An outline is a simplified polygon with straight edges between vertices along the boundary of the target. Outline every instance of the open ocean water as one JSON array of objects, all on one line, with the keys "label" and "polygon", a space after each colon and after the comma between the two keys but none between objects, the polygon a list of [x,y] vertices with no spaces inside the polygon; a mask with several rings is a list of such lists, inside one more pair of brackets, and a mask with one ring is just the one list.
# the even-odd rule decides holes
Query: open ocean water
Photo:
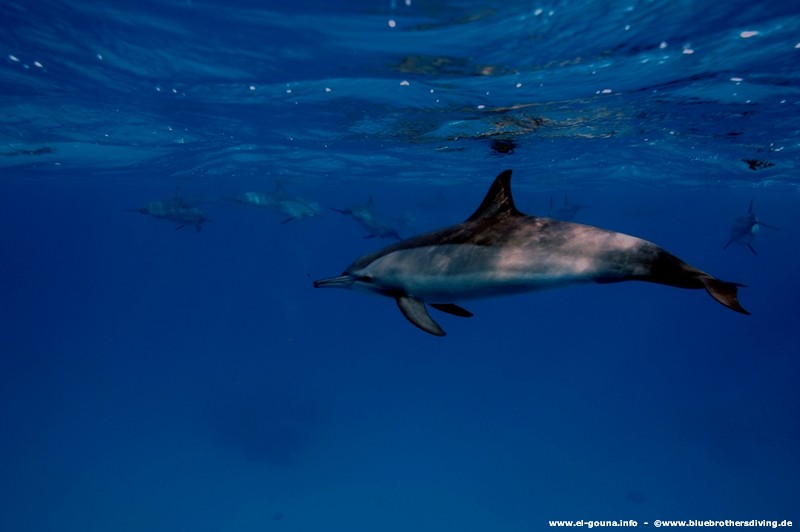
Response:
[{"label": "open ocean water", "polygon": [[[654,528],[654,520],[800,520],[800,229],[800,3],[787,1],[525,1],[385,0],[203,1],[3,0],[0,14],[0,530],[9,532],[206,531],[524,531],[549,529],[549,520],[637,520],[639,527]],[[392,300],[354,292],[314,290],[313,280],[337,275],[356,258],[390,244],[334,210],[367,204],[403,237],[462,221],[476,209],[497,173],[513,168],[516,205],[526,213],[570,218],[563,204],[582,205],[574,220],[646,238],[717,277],[745,284],[739,299],[752,316],[733,313],[703,292],[636,282],[578,287],[468,302],[474,318],[434,315],[449,335],[437,339],[409,325]],[[747,213],[750,202],[763,225],[751,247],[728,242],[734,221]],[[143,214],[176,207],[204,212],[201,229]],[[265,192],[266,209],[240,202],[246,192]]]}]

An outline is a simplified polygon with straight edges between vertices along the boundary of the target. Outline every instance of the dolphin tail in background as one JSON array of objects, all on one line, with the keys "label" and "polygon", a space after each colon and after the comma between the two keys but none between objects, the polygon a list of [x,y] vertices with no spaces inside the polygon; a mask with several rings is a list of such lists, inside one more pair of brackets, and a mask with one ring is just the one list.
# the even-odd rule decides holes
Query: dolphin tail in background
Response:
[{"label": "dolphin tail in background", "polygon": [[742,284],[723,281],[715,278],[707,274],[697,276],[702,283],[707,292],[717,301],[723,305],[733,310],[746,315],[751,315],[748,311],[742,307],[738,300],[738,288],[746,286]]}]

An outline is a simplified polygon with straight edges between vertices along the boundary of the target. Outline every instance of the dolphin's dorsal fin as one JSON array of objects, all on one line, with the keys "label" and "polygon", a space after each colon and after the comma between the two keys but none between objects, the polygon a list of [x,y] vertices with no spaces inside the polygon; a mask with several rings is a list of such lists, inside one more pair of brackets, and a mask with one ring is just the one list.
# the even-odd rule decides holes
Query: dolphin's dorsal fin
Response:
[{"label": "dolphin's dorsal fin", "polygon": [[502,172],[496,177],[494,181],[480,206],[466,221],[473,221],[483,218],[513,216],[518,216],[523,214],[516,209],[513,201],[510,184],[512,170],[509,169]]}]

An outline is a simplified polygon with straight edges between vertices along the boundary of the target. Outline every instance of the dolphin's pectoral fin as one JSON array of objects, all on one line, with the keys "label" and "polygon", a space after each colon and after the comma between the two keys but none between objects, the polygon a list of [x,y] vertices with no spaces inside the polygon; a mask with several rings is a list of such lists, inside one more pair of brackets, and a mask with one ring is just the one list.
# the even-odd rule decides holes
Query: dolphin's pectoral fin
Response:
[{"label": "dolphin's pectoral fin", "polygon": [[405,296],[396,297],[397,304],[404,316],[413,324],[424,331],[437,336],[444,336],[445,332],[429,315],[425,306],[424,302],[418,299]]},{"label": "dolphin's pectoral fin", "polygon": [[473,313],[455,304],[450,303],[446,304],[430,303],[430,306],[438,310],[455,316],[468,318],[473,317]]}]

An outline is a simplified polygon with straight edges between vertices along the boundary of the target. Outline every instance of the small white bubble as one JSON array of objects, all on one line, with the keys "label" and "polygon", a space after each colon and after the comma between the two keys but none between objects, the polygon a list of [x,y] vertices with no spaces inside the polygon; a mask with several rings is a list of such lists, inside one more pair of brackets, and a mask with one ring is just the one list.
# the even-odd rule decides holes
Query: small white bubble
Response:
[{"label": "small white bubble", "polygon": [[481,104],[477,106],[477,109],[481,110],[485,109],[485,105]]},{"label": "small white bubble", "polygon": [[793,47],[796,49],[800,49],[800,42],[799,42]]},{"label": "small white bubble", "polygon": [[328,87],[327,86],[324,90],[326,91],[324,92],[330,93],[332,89]]},{"label": "small white bubble", "polygon": [[177,89],[173,88],[172,90],[173,94],[177,94],[178,93]]},{"label": "small white bubble", "polygon": [[534,15],[536,16],[540,16],[543,12],[543,10],[542,8],[538,8],[534,11]]},{"label": "small white bubble", "polygon": [[34,61],[34,66],[35,66],[39,68],[43,68],[43,65],[38,61]]},{"label": "small white bubble", "polygon": [[520,83],[518,82],[515,86],[516,88],[520,88],[522,87],[522,83]]},{"label": "small white bubble", "polygon": [[626,31],[629,31],[631,28],[630,24],[626,24],[624,27],[625,32]]},{"label": "small white bubble", "polygon": [[690,48],[684,48],[683,50],[683,54],[688,55],[690,55],[694,53],[694,50]]},{"label": "small white bubble", "polygon": [[103,59],[103,57],[101,53],[97,53],[96,56],[97,59],[102,61]]},{"label": "small white bubble", "polygon": [[433,94],[435,92],[434,89],[430,89],[430,93]]},{"label": "small white bubble", "polygon": [[396,22],[394,19],[390,19],[388,22],[388,26],[391,28],[395,28],[396,26]]},{"label": "small white bubble", "polygon": [[254,85],[250,85],[249,88],[249,90],[253,91],[257,89],[256,88]]},{"label": "small white bubble", "polygon": [[11,61],[15,62],[19,62],[20,60],[15,56],[11,54],[9,54],[8,57]]},{"label": "small white bubble", "polygon": [[411,84],[406,80],[404,80],[400,82],[401,87],[402,86],[408,86]]},{"label": "small white bubble", "polygon": [[734,77],[730,78],[730,81],[735,82],[742,82],[743,80],[743,78],[739,77]]},{"label": "small white bubble", "polygon": [[289,94],[293,93],[292,92],[292,90],[290,89],[286,89],[286,93]]},{"label": "small white bubble", "polygon": [[750,38],[759,35],[759,31],[743,31],[739,34],[741,38]]},{"label": "small white bubble", "polygon": [[660,50],[661,49],[663,49],[667,48],[668,44],[666,41],[662,41],[659,45]]},{"label": "small white bubble", "polygon": [[161,91],[161,88],[158,86],[156,86],[155,89],[158,93],[159,92]]},{"label": "small white bubble", "polygon": [[602,94],[608,94],[612,93],[612,90],[607,88],[602,90]]}]

